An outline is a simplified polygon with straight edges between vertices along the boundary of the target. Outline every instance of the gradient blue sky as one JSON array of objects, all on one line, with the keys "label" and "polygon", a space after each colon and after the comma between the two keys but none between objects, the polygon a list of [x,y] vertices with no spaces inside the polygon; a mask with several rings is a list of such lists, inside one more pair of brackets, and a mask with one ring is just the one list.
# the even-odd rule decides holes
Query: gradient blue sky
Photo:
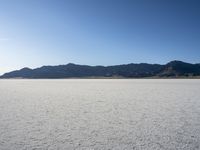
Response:
[{"label": "gradient blue sky", "polygon": [[163,64],[174,59],[195,63],[200,62],[200,0],[0,0],[0,74],[8,71],[25,67],[35,68],[44,65],[51,65],[66,64],[70,62],[79,64],[98,65],[107,65],[144,62],[151,63],[159,63]]}]

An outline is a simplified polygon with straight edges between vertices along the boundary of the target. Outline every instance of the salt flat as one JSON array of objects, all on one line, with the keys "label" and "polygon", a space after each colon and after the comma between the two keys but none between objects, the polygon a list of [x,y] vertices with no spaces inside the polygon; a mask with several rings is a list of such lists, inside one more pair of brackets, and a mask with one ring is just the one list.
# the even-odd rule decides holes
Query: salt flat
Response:
[{"label": "salt flat", "polygon": [[169,79],[77,79],[55,80],[16,80],[0,80],[0,150],[23,150],[27,149],[44,150],[46,149],[51,150],[61,149],[62,150],[81,149],[109,150],[107,149],[121,150],[125,149],[148,150],[160,150],[165,149],[173,150],[177,149],[184,150],[189,150],[200,149],[200,80]]}]

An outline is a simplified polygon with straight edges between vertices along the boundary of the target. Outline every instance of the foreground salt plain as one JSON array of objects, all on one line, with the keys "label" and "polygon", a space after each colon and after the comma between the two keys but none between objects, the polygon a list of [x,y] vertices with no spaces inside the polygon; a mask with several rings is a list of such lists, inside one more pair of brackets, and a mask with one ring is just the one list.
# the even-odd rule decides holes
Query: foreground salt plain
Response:
[{"label": "foreground salt plain", "polygon": [[184,150],[189,150],[200,149],[200,80],[180,80],[140,79],[136,80],[122,79],[67,79],[65,80],[0,80],[0,150],[24,150],[29,149],[40,150],[54,150],[58,149],[65,150],[77,149],[84,150],[92,149],[99,150],[106,150],[110,149],[119,150],[127,149],[150,150],[165,149],[173,150],[177,149]]}]

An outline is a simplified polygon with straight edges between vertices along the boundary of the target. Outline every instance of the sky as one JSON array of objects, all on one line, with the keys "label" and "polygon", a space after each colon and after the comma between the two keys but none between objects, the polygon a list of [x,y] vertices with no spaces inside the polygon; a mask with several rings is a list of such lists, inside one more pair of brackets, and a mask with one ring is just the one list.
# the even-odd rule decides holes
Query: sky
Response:
[{"label": "sky", "polygon": [[55,65],[71,63],[91,65],[111,65],[133,63],[155,63],[164,64],[172,60],[179,60],[194,63],[200,63],[200,0],[0,0],[0,74],[25,67],[34,68],[46,65]]}]

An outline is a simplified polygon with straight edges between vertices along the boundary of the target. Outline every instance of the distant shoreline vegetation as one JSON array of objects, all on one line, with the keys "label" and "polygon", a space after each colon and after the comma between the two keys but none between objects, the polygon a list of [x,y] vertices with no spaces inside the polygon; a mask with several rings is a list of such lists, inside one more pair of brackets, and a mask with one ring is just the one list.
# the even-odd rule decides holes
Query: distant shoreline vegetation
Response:
[{"label": "distant shoreline vegetation", "polygon": [[144,63],[136,64],[130,63],[132,64],[127,64],[111,66],[97,66],[79,65],[70,63],[66,65],[50,66],[44,66],[35,69],[25,68],[18,70],[6,73],[4,75],[0,76],[0,78],[5,79],[11,78],[16,79],[68,79],[66,78],[75,79],[111,79],[123,79],[136,78],[155,79],[160,78],[164,79],[175,78],[179,79],[180,78],[200,78],[200,64],[193,64],[180,61],[172,61],[164,65],[156,64],[150,64]]}]

